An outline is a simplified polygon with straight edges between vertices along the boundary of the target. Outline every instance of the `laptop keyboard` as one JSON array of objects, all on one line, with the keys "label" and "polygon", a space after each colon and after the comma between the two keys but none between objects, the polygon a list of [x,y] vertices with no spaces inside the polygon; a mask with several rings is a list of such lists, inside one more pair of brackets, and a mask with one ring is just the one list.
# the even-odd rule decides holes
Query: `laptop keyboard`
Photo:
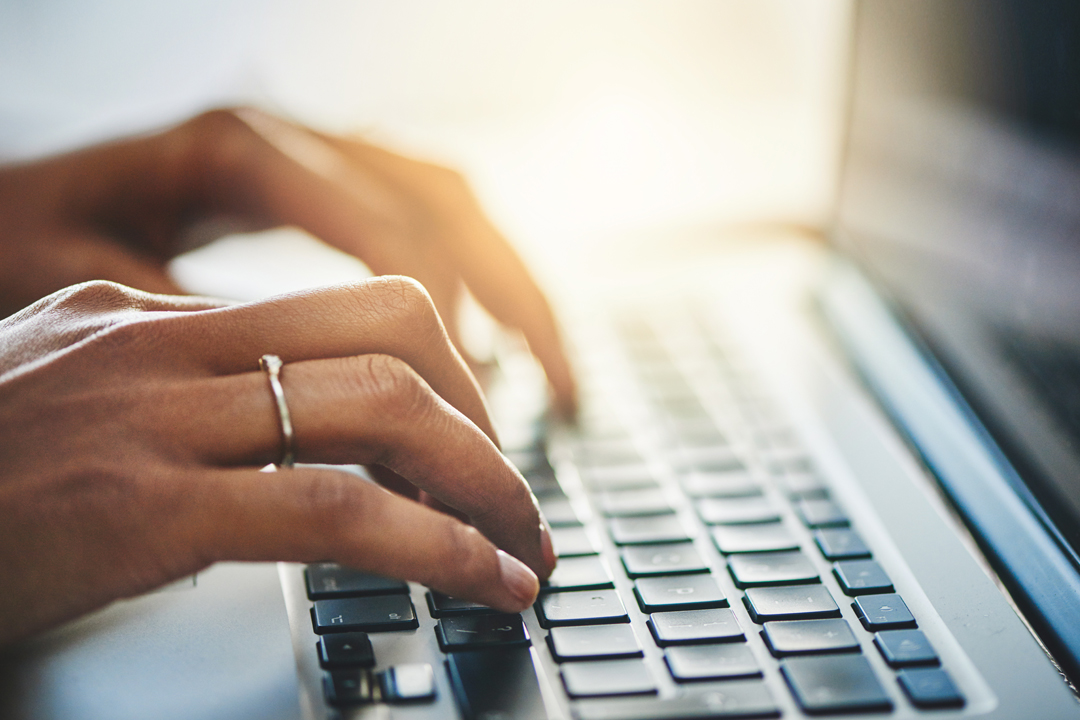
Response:
[{"label": "laptop keyboard", "polygon": [[[686,319],[687,346],[661,340],[657,326],[635,317],[616,320],[617,340],[593,355],[582,351],[585,379],[580,427],[551,438],[525,436],[506,452],[530,483],[553,530],[558,566],[530,612],[512,616],[430,591],[414,604],[409,585],[329,564],[308,565],[305,578],[327,703],[342,711],[364,704],[449,702],[437,696],[435,674],[446,673],[453,702],[466,720],[524,717],[521,707],[542,707],[532,653],[556,670],[563,706],[578,720],[781,716],[791,707],[816,715],[962,708],[965,700],[903,596],[796,435],[735,354],[697,323]],[[441,656],[382,667],[369,639],[375,633],[422,632],[418,618],[432,624]],[[610,371],[614,354],[621,356],[622,374]]]}]

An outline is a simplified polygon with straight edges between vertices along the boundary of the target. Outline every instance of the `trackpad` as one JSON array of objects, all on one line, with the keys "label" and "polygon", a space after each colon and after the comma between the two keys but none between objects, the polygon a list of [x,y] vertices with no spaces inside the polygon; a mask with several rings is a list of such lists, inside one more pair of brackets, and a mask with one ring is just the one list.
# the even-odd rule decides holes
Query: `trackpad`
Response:
[{"label": "trackpad", "polygon": [[191,578],[147,595],[120,602],[5,652],[0,660],[0,716],[20,719],[77,720],[216,719],[291,720],[300,716],[296,668],[276,564],[269,563],[221,563]]}]

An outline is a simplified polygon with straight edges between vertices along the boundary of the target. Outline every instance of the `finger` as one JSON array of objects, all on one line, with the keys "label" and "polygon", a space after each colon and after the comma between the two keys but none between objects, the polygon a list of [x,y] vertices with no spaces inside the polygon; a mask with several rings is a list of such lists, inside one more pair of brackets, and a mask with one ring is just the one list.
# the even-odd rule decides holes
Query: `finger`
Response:
[{"label": "finger", "polygon": [[186,523],[193,546],[202,548],[206,560],[307,561],[330,560],[382,575],[415,581],[448,594],[474,601],[507,612],[520,612],[532,603],[539,589],[537,578],[525,565],[501,551],[475,529],[455,519],[346,473],[323,469],[301,468],[271,474],[248,470],[205,472],[187,481],[185,491],[191,496],[194,516]]},{"label": "finger", "polygon": [[174,317],[167,322],[168,341],[185,360],[206,365],[216,374],[229,374],[254,369],[261,354],[277,354],[287,363],[308,359],[384,354],[400,358],[421,375],[437,394],[463,413],[493,439],[497,438],[479,387],[449,339],[425,289],[407,278],[382,277],[358,283],[276,297],[265,301],[233,306],[194,316]]},{"label": "finger", "polygon": [[460,175],[441,167],[417,161],[365,143],[323,135],[323,139],[357,162],[405,192],[416,194],[436,213],[441,229],[440,237],[456,268],[477,300],[503,324],[520,329],[547,374],[560,411],[570,416],[576,411],[577,393],[572,370],[563,347],[555,318],[547,301],[518,254],[507,240],[490,222]]},{"label": "finger", "polygon": [[[415,371],[399,359],[383,354],[301,362],[285,365],[280,376],[292,421],[297,461],[315,463],[382,465],[467,517],[484,535],[546,578],[555,563],[536,502],[524,479],[483,432],[433,391]],[[262,465],[280,458],[283,444],[276,407],[264,374],[255,372],[235,376],[176,383],[166,395],[160,391],[144,400],[139,416],[152,418],[150,427],[169,421],[170,433],[164,440],[174,455],[201,463]]]}]

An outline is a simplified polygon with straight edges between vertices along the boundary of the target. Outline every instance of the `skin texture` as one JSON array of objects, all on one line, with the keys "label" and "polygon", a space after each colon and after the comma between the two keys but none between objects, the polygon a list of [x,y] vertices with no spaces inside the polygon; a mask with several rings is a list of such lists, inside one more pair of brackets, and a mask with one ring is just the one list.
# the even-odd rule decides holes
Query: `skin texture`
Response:
[{"label": "skin texture", "polygon": [[[0,446],[0,561],[6,588],[0,596],[0,641],[15,640],[124,596],[134,595],[222,560],[333,560],[377,573],[419,581],[444,592],[515,612],[529,606],[555,561],[546,527],[525,481],[497,449],[479,389],[447,335],[425,290],[413,280],[391,277],[239,305],[219,306],[205,300],[148,294],[103,281],[63,289],[0,323],[0,425],[6,441]],[[295,424],[297,461],[307,463],[364,463],[385,467],[416,490],[409,498],[345,472],[317,467],[258,472],[281,454],[280,430],[265,374],[258,370],[257,358],[272,350],[286,362],[281,378]],[[445,505],[469,522],[431,507],[427,497]]]},{"label": "skin texture", "polygon": [[484,215],[463,178],[452,170],[406,158],[354,139],[326,136],[252,109],[210,111],[163,133],[104,145],[26,165],[0,168],[0,315],[5,316],[69,285],[101,278],[154,293],[182,293],[166,272],[166,262],[190,247],[188,230],[226,220],[230,228],[258,229],[293,225],[364,261],[375,274],[407,275],[424,284],[456,342],[456,307],[465,287],[501,324],[521,330],[547,374],[557,410],[570,417],[577,403],[574,381],[549,304],[514,250]]},{"label": "skin texture", "polygon": [[[483,215],[460,175],[350,139],[322,135],[254,110],[213,111],[160,134],[121,141],[26,165],[0,168],[0,316],[0,355],[0,569],[6,580],[0,599],[0,644],[17,640],[123,597],[142,592],[221,560],[335,561],[419,583],[510,612],[527,607],[556,562],[546,527],[524,480],[501,454],[479,389],[455,344],[456,327],[447,324],[465,287],[501,322],[521,330],[547,373],[556,409],[571,416],[576,404],[574,383],[550,308],[518,257]],[[294,225],[361,259],[382,278],[241,305],[182,296],[164,269],[196,227],[223,220],[252,229]],[[295,427],[297,462],[367,464],[382,486],[343,471],[304,467],[267,473],[257,469],[280,458],[281,440],[275,405],[257,358],[274,353],[285,361],[282,379]]]}]

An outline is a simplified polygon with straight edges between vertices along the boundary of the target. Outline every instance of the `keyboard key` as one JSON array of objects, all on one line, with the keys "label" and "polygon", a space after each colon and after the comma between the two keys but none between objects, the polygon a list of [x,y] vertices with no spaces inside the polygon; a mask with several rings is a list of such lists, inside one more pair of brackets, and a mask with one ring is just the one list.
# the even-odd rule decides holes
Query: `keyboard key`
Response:
[{"label": "keyboard key", "polygon": [[584,527],[562,527],[551,529],[551,537],[554,549],[558,558],[590,555],[596,555],[600,548]]},{"label": "keyboard key", "polygon": [[964,705],[964,699],[945,670],[931,668],[901,670],[898,674],[898,680],[903,690],[914,705],[921,708],[958,707]]},{"label": "keyboard key", "polygon": [[800,552],[778,552],[774,553],[759,553],[731,556],[728,560],[729,569],[737,587],[744,588],[755,586],[809,583],[817,580],[819,576],[816,569],[807,557]]},{"label": "keyboard key", "polygon": [[583,483],[592,490],[642,489],[658,487],[658,484],[650,468],[646,464],[637,463],[633,464],[604,467],[581,468],[581,475]]},{"label": "keyboard key", "polygon": [[820,477],[812,473],[784,473],[777,478],[778,483],[784,490],[788,497],[794,500],[817,498],[827,498],[829,494],[826,486]]},{"label": "keyboard key", "polygon": [[681,478],[680,482],[684,490],[689,496],[697,498],[707,497],[726,498],[760,496],[762,492],[762,487],[750,474],[742,471],[720,472],[707,473],[709,472],[692,471]]},{"label": "keyboard key", "polygon": [[562,679],[568,694],[573,698],[617,696],[622,695],[644,695],[656,693],[656,685],[643,661],[638,659],[622,659],[593,662],[572,663],[565,665],[561,668]]},{"label": "keyboard key", "polygon": [[630,624],[618,624],[616,625],[602,625],[559,627],[552,628],[548,636],[548,643],[553,655],[558,662],[571,661],[609,659],[643,656],[642,649]]},{"label": "keyboard key", "polygon": [[696,507],[703,522],[712,525],[734,525],[775,522],[780,520],[781,516],[779,510],[764,496],[740,498],[703,498],[697,501]]},{"label": "keyboard key", "polygon": [[556,592],[542,595],[537,604],[537,614],[542,626],[546,628],[569,625],[579,625],[630,622],[625,607],[615,590],[596,590],[591,591]]},{"label": "keyboard key", "polygon": [[644,517],[612,518],[609,522],[609,528],[612,538],[617,545],[631,545],[665,543],[690,540],[690,534],[676,515],[660,515],[662,516]]},{"label": "keyboard key", "polygon": [[427,591],[426,598],[431,617],[436,618],[447,616],[491,613],[495,611],[488,607],[480,604],[452,597],[436,591]]},{"label": "keyboard key", "polygon": [[812,499],[801,499],[796,502],[795,509],[806,526],[812,528],[848,526],[849,521],[843,510],[834,501],[827,499],[816,498]]},{"label": "keyboard key", "polygon": [[832,652],[859,652],[859,644],[846,621],[842,619],[816,619],[814,620],[802,620],[769,622],[764,625],[763,635],[773,654],[778,657],[790,655]]},{"label": "keyboard key", "polygon": [[530,648],[519,647],[478,652],[455,653],[448,656],[446,664],[451,687],[464,720],[489,720],[493,718],[546,718],[547,714],[532,660]]},{"label": "keyboard key", "polygon": [[426,663],[410,663],[390,667],[382,675],[382,692],[384,701],[392,703],[412,703],[435,700],[436,695],[436,687],[432,666]]},{"label": "keyboard key", "polygon": [[344,670],[336,670],[326,674],[323,679],[323,685],[325,697],[328,704],[336,707],[357,705],[373,702],[376,683],[371,670],[367,668],[352,668]]},{"label": "keyboard key", "polygon": [[813,471],[813,464],[811,460],[803,450],[796,448],[771,448],[763,453],[763,459],[770,469],[778,473],[808,473]]},{"label": "keyboard key", "polygon": [[848,528],[829,528],[815,531],[814,536],[815,541],[823,555],[829,560],[841,560],[869,558],[871,553],[868,547],[857,532]]},{"label": "keyboard key", "polygon": [[738,526],[716,526],[709,529],[713,540],[720,552],[727,554],[796,550],[800,547],[798,542],[782,522]]},{"label": "keyboard key", "polygon": [[670,514],[674,511],[669,501],[661,489],[657,488],[646,489],[609,491],[599,493],[597,500],[601,512],[608,517],[629,517]]},{"label": "keyboard key", "polygon": [[315,601],[311,613],[314,631],[318,634],[351,631],[375,632],[414,629],[419,626],[411,600],[408,595],[388,595],[357,598],[322,600]]},{"label": "keyboard key", "polygon": [[692,543],[679,543],[647,546],[627,547],[622,550],[622,561],[629,577],[634,578],[641,577],[702,572],[709,570],[707,565]]},{"label": "keyboard key", "polygon": [[370,639],[366,633],[360,632],[346,632],[325,635],[319,638],[318,649],[320,665],[324,668],[355,667],[372,667],[375,663],[374,653]]},{"label": "keyboard key", "polygon": [[737,453],[728,446],[714,447],[700,448],[683,448],[668,455],[668,459],[675,468],[683,471],[726,472],[741,470],[745,470],[745,465]]},{"label": "keyboard key", "polygon": [[903,629],[901,630],[885,630],[876,634],[875,643],[888,664],[893,667],[899,667],[915,665],[937,665],[939,661],[937,654],[922,631],[915,629]]},{"label": "keyboard key", "polygon": [[681,682],[705,680],[716,680],[743,677],[756,677],[761,675],[761,670],[749,647],[743,643],[727,643],[725,644],[695,645],[669,648],[665,653],[665,660],[674,679]]},{"label": "keyboard key", "polygon": [[870,663],[861,655],[830,657],[792,658],[781,663],[781,670],[797,701],[804,711],[817,714],[828,713],[889,711],[892,707],[892,703],[874,674]]},{"label": "keyboard key", "polygon": [[648,621],[648,625],[658,645],[662,647],[672,645],[736,641],[744,639],[744,634],[733,612],[727,608],[661,612],[652,614]]},{"label": "keyboard key", "polygon": [[753,718],[778,717],[780,712],[764,682],[756,680],[735,680],[725,682],[722,688],[714,687],[699,690],[691,689],[685,690],[678,697],[658,698],[609,699],[602,701],[585,701],[575,704],[574,713],[576,720],[711,720],[719,718]]},{"label": "keyboard key", "polygon": [[306,566],[305,573],[308,597],[312,600],[334,598],[392,594],[405,594],[409,592],[407,583],[400,580],[392,579],[341,566],[334,563],[317,563]]},{"label": "keyboard key", "polygon": [[870,631],[902,628],[915,626],[915,619],[900,596],[892,593],[884,594],[867,595],[856,597],[853,606],[862,624]]},{"label": "keyboard key", "polygon": [[827,588],[820,584],[791,586],[750,588],[745,591],[744,601],[752,619],[758,624],[774,620],[786,620],[840,617],[840,610]]},{"label": "keyboard key", "polygon": [[845,593],[850,596],[877,593],[891,593],[894,589],[891,580],[878,563],[872,560],[848,560],[834,563],[833,572]]},{"label": "keyboard key", "polygon": [[667,610],[680,610],[727,607],[727,600],[712,574],[694,574],[644,578],[638,579],[634,585],[634,592],[642,611],[648,613]]},{"label": "keyboard key", "polygon": [[644,462],[636,443],[629,438],[607,440],[581,440],[574,449],[574,456],[578,464],[592,468],[599,467],[615,467],[633,464],[640,464]]},{"label": "keyboard key", "polygon": [[539,501],[541,511],[551,528],[555,528],[582,526],[582,521],[572,503],[566,497],[558,497]]},{"label": "keyboard key", "polygon": [[541,591],[576,590],[614,588],[612,575],[605,562],[598,556],[584,556],[564,558],[560,560],[551,575],[542,585]]},{"label": "keyboard key", "polygon": [[438,621],[435,630],[440,647],[446,653],[459,651],[511,646],[526,646],[531,644],[529,635],[519,614],[498,613],[493,614],[451,617],[442,618]]}]

